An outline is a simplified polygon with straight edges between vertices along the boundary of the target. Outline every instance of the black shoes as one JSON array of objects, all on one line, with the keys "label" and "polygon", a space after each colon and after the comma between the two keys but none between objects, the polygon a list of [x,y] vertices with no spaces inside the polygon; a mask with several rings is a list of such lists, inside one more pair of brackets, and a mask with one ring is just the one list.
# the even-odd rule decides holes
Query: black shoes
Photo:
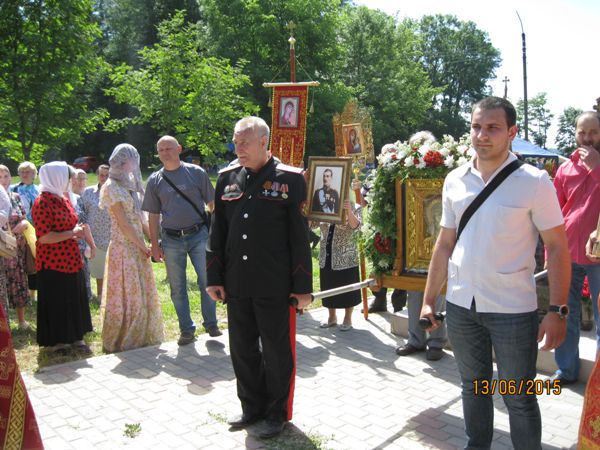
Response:
[{"label": "black shoes", "polygon": [[259,432],[258,436],[263,439],[267,439],[275,437],[279,435],[284,429],[287,422],[283,421],[279,421],[270,419],[266,419],[263,426]]},{"label": "black shoes", "polygon": [[[426,349],[417,348],[412,345],[408,343],[398,348],[397,347],[395,351],[397,355],[402,356],[408,356],[412,354],[422,352]],[[436,361],[441,359],[444,355],[443,349],[431,347],[426,350],[426,359],[432,361]]]},{"label": "black shoes", "polygon": [[195,341],[196,340],[194,332],[182,332],[178,340],[178,345],[181,346],[187,345]]},{"label": "black shoes", "polygon": [[[368,312],[371,313],[379,312],[383,312],[387,311],[387,307],[386,304],[387,300],[385,299],[381,300],[376,298],[369,304],[368,308]],[[363,308],[360,312],[364,312]]]},{"label": "black shoes", "polygon": [[223,333],[219,330],[218,326],[214,325],[209,327],[208,327],[207,331],[210,337],[217,337],[222,336]]},{"label": "black shoes", "polygon": [[431,347],[426,350],[426,359],[431,361],[435,361],[440,360],[444,355],[444,351],[440,348],[431,348]]},{"label": "black shoes", "polygon": [[562,374],[561,374],[557,372],[550,376],[547,380],[552,384],[550,385],[554,386],[556,381],[561,386],[569,385],[577,383],[577,379],[570,379],[564,378]]},{"label": "black shoes", "polygon": [[246,428],[262,418],[258,415],[253,415],[241,414],[231,418],[227,420],[227,423],[233,430]]},{"label": "black shoes", "polygon": [[422,352],[426,349],[420,349],[413,346],[409,344],[406,344],[402,346],[395,349],[396,354],[400,356],[407,356],[415,353]]},{"label": "black shoes", "polygon": [[[258,437],[265,439],[272,438],[279,435],[284,429],[287,423],[288,422],[270,419],[265,419],[264,423],[261,426],[258,431]],[[260,420],[263,416],[257,415],[241,414],[228,419],[227,423],[230,427],[230,431],[236,431],[250,426]]]}]

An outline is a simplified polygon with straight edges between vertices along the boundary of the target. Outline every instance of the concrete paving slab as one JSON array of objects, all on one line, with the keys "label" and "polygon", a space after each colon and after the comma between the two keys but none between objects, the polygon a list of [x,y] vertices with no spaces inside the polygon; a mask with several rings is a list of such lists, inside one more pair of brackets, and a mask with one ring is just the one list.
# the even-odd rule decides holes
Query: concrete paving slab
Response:
[{"label": "concrete paving slab", "polygon": [[[247,430],[229,432],[225,417],[239,412],[235,380],[230,360],[226,331],[223,337],[212,339],[203,335],[192,345],[177,347],[176,342],[44,368],[35,374],[23,374],[47,449],[140,449],[144,448],[185,449],[252,449],[275,448],[314,449],[460,449],[464,444],[462,410],[458,375],[452,353],[448,351],[442,360],[435,362],[427,361],[424,353],[407,357],[397,357],[393,349],[403,341],[389,332],[390,324],[383,315],[372,314],[366,322],[358,312],[354,314],[354,329],[344,333],[335,328],[321,330],[317,325],[327,317],[326,309],[318,309],[298,317],[297,374],[293,420],[279,438],[264,442],[257,437],[260,423]],[[538,396],[543,419],[543,449],[575,448],[585,385],[579,383],[562,390],[560,395]],[[510,447],[508,417],[501,397],[495,396],[495,437],[492,448],[498,450]]]}]

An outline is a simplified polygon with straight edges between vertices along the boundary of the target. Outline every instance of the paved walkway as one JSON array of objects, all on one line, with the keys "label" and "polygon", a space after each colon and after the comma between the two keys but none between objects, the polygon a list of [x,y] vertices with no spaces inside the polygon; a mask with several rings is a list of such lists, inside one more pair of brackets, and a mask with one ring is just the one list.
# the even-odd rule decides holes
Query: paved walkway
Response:
[{"label": "paved walkway", "polygon": [[[334,329],[319,329],[317,324],[326,317],[326,310],[319,309],[298,318],[298,371],[293,421],[279,438],[263,442],[255,436],[258,424],[246,431],[229,432],[224,418],[239,412],[226,335],[215,340],[204,335],[193,345],[178,348],[174,341],[161,345],[49,367],[33,375],[24,375],[47,449],[205,449],[281,448],[286,449],[458,449],[464,445],[462,413],[459,384],[455,362],[450,352],[439,362],[428,362],[423,355],[398,358],[392,350],[401,340],[388,333],[389,326],[384,317],[374,314],[367,323],[355,312],[355,329],[345,332]],[[578,383],[559,394],[539,396],[543,419],[543,445],[545,449],[575,448],[582,403],[584,386]],[[493,449],[511,448],[506,410],[498,396],[495,402],[495,431]]]}]

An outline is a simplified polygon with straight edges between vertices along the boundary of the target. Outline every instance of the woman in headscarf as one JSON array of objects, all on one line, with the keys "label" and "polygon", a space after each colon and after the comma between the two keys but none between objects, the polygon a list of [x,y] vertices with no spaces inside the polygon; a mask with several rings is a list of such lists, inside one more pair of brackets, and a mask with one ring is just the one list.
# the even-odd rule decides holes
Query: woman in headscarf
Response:
[{"label": "woman in headscarf", "polygon": [[19,330],[26,330],[30,328],[29,324],[25,319],[25,308],[30,302],[26,266],[27,243],[23,234],[28,225],[26,218],[26,211],[18,193],[9,190],[11,178],[10,170],[4,165],[0,165],[0,185],[6,189],[10,198],[11,206],[9,221],[10,228],[17,240],[17,255],[13,258],[6,258],[4,262],[6,267],[8,300],[10,307],[15,308],[17,315]]},{"label": "woman in headscarf", "polygon": [[41,193],[35,201],[32,210],[32,215],[37,236],[36,249],[36,266],[38,274],[37,339],[39,345],[63,354],[71,347],[85,354],[90,354],[91,350],[83,340],[84,335],[92,330],[91,318],[82,269],[83,265],[77,241],[86,237],[86,225],[79,225],[77,216],[69,200],[64,197],[64,193],[68,188],[70,173],[67,164],[61,161],[44,164],[40,169]]},{"label": "woman in headscarf", "polygon": [[160,343],[163,338],[163,324],[161,307],[156,288],[153,271],[149,259],[151,252],[144,239],[144,234],[148,235],[148,226],[147,221],[141,209],[141,197],[144,193],[139,165],[139,155],[135,147],[128,144],[120,144],[114,150],[109,160],[109,180],[102,186],[100,194],[100,208],[108,209],[111,217],[111,239],[107,252],[101,314],[103,347],[105,351],[114,352]]}]

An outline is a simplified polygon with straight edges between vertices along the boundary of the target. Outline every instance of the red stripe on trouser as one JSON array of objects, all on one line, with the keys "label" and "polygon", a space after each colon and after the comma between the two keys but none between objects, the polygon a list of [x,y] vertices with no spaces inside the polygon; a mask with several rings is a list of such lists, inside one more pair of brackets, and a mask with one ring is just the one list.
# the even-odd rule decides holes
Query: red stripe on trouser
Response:
[{"label": "red stripe on trouser", "polygon": [[295,384],[296,366],[296,308],[293,306],[289,306],[289,325],[290,347],[292,355],[293,364],[293,368],[289,385],[289,390],[287,406],[287,419],[289,422],[292,418],[293,412],[293,404]]}]

